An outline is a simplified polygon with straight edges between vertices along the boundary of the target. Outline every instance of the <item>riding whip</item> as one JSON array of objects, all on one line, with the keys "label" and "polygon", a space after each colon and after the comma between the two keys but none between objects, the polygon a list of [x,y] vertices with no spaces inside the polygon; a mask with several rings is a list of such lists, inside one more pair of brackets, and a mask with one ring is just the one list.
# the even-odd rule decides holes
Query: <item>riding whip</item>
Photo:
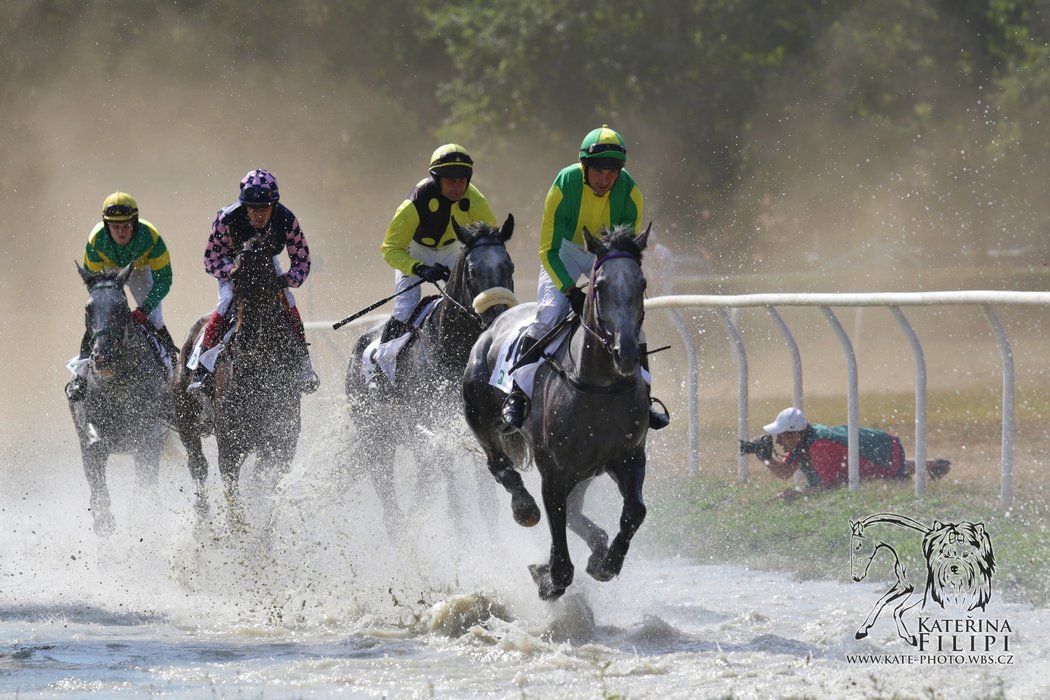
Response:
[{"label": "riding whip", "polygon": [[342,320],[333,324],[333,330],[337,330],[343,326],[364,315],[393,299],[401,294],[421,285],[425,280],[420,279],[404,289],[392,295],[382,299],[353,314]]}]

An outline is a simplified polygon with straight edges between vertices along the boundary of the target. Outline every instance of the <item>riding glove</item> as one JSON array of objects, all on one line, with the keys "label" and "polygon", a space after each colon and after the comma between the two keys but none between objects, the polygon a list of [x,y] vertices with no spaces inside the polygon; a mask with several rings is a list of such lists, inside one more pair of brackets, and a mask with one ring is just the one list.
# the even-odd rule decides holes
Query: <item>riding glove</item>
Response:
[{"label": "riding glove", "polygon": [[450,271],[446,266],[439,264],[431,266],[421,263],[417,263],[412,269],[413,274],[427,282],[434,283],[449,279]]},{"label": "riding glove", "polygon": [[133,322],[139,325],[142,325],[146,323],[148,319],[148,315],[140,306],[132,311],[131,315]]},{"label": "riding glove", "polygon": [[585,295],[583,291],[576,287],[571,287],[565,292],[573,311],[578,315],[582,315],[585,299]]}]

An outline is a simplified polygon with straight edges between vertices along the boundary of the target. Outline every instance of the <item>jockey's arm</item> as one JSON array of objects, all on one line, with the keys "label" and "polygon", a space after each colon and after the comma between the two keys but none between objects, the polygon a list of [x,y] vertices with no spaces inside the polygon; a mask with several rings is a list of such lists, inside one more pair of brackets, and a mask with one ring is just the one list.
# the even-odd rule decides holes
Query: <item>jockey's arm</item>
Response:
[{"label": "jockey's arm", "polygon": [[418,213],[411,200],[406,199],[399,207],[389,225],[381,245],[381,254],[385,261],[393,268],[407,275],[413,275],[412,270],[415,265],[421,262],[412,257],[409,252],[409,247],[420,224]]},{"label": "jockey's arm", "polygon": [[290,265],[288,270],[284,275],[289,287],[296,288],[300,287],[309,274],[311,268],[310,251],[304,234],[297,219],[293,219],[292,225],[286,235],[285,244],[286,251],[289,257]]}]

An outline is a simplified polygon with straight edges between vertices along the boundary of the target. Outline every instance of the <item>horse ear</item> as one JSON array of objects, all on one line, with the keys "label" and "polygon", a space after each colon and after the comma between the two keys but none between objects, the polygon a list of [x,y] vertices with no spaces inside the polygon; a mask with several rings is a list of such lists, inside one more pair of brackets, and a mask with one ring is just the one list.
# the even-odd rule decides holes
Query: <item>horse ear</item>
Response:
[{"label": "horse ear", "polygon": [[457,238],[461,243],[465,244],[468,242],[463,227],[461,227],[454,217],[450,216],[450,222]]},{"label": "horse ear", "polygon": [[121,270],[118,274],[116,279],[122,286],[126,284],[127,281],[134,269],[134,262],[131,262]]},{"label": "horse ear", "polygon": [[498,236],[499,240],[506,242],[512,237],[514,226],[514,218],[511,212],[508,215],[505,221],[499,230]]},{"label": "horse ear", "polygon": [[79,262],[75,261],[75,264],[79,274],[86,285],[90,285],[94,278],[94,274],[89,271],[82,266],[81,266]]},{"label": "horse ear", "polygon": [[601,241],[594,237],[589,231],[585,225],[582,230],[586,250],[591,253],[597,255],[601,245]]},{"label": "horse ear", "polygon": [[635,237],[635,241],[638,246],[639,250],[644,250],[647,244],[647,240],[651,230],[652,223],[651,220],[643,232]]}]

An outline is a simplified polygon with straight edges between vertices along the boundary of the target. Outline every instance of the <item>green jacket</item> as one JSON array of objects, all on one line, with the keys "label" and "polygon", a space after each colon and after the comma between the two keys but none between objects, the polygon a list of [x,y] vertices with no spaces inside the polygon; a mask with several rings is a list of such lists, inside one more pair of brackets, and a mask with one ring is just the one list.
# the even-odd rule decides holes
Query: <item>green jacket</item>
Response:
[{"label": "green jacket", "polygon": [[133,262],[135,269],[149,267],[152,272],[152,286],[142,305],[143,311],[148,314],[158,307],[170,290],[173,278],[169,254],[165,244],[154,226],[146,220],[139,219],[135,230],[129,243],[124,246],[117,245],[110,235],[104,222],[99,222],[90,233],[84,255],[84,268],[96,273],[106,269],[120,269]]},{"label": "green jacket", "polygon": [[570,277],[558,254],[562,243],[567,241],[584,248],[582,232],[585,226],[592,235],[599,236],[602,228],[625,224],[632,226],[635,232],[639,232],[643,208],[643,196],[626,168],[621,170],[613,188],[606,195],[598,196],[584,182],[584,167],[578,163],[565,167],[556,177],[546,197],[540,235],[539,262],[563,293],[577,282]]}]

